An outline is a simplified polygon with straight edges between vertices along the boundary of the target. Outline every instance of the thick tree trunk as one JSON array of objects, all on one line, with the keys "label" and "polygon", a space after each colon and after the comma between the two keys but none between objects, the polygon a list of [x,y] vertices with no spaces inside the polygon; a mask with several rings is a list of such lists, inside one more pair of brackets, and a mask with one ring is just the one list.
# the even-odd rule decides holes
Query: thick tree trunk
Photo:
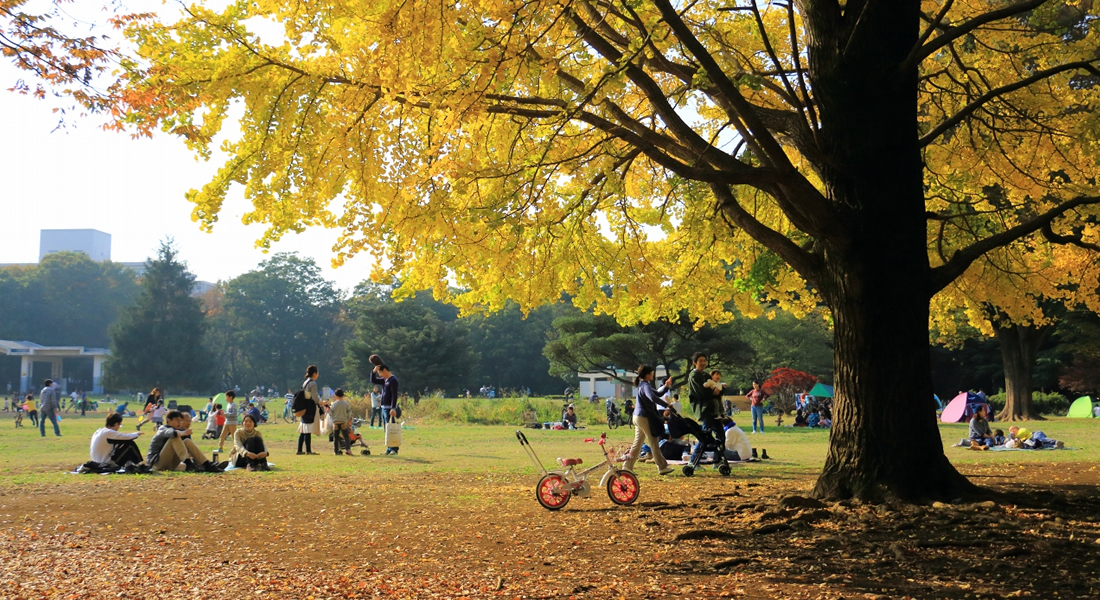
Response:
[{"label": "thick tree trunk", "polygon": [[928,328],[931,273],[928,259],[922,161],[917,139],[917,73],[899,68],[917,41],[919,2],[864,6],[858,26],[853,18],[842,23],[855,29],[847,32],[830,29],[831,14],[810,15],[812,30],[810,54],[811,76],[822,123],[819,139],[829,163],[820,170],[829,195],[846,217],[844,231],[821,240],[825,269],[818,286],[834,315],[836,405],[827,461],[814,489],[816,497],[919,501],[971,496],[977,489],[953,468],[944,454],[933,401]]},{"label": "thick tree trunk", "polygon": [[1039,349],[1048,340],[1054,329],[1051,325],[1038,327],[1017,325],[995,325],[995,334],[1000,344],[1006,385],[1006,403],[1004,409],[996,416],[999,421],[1043,420],[1043,418],[1032,406],[1032,379]]}]

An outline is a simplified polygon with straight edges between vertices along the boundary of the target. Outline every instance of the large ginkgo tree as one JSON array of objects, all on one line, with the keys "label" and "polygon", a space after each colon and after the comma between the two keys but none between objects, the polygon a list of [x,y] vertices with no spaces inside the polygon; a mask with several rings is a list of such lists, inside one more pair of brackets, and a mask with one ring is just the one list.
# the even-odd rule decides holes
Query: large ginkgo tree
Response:
[{"label": "large ginkgo tree", "polygon": [[[789,4],[734,0],[243,0],[215,10],[196,3],[177,15],[134,22],[125,31],[136,47],[117,104],[119,126],[144,135],[163,130],[183,137],[196,152],[224,163],[214,178],[189,196],[201,226],[214,227],[227,194],[237,186],[254,206],[244,220],[268,225],[262,244],[309,226],[337,227],[339,259],[367,250],[380,258],[375,277],[399,279],[405,292],[426,288],[466,309],[500,309],[510,298],[526,308],[563,297],[628,323],[674,317],[684,310],[703,322],[725,320],[731,302],[751,316],[762,299],[801,313],[824,302],[834,321],[836,409],[828,456],[814,492],[821,497],[955,498],[975,491],[945,458],[934,414],[929,355],[930,302],[954,283],[1002,264],[1001,257],[1021,246],[1065,246],[1075,285],[1097,289],[1089,244],[1097,241],[1098,9],[1092,2],[1056,0],[804,0]],[[1036,303],[1042,285],[1026,277],[982,294]]]}]

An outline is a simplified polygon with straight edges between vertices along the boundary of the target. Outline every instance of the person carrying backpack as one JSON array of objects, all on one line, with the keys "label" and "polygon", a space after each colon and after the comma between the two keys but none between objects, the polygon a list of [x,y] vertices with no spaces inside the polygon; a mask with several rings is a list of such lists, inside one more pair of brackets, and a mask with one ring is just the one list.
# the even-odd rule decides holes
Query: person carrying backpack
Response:
[{"label": "person carrying backpack", "polygon": [[310,365],[307,369],[306,378],[300,390],[296,393],[292,402],[292,408],[294,415],[300,419],[298,429],[299,433],[297,455],[305,454],[314,455],[319,454],[312,451],[311,442],[312,434],[320,435],[319,420],[319,407],[320,397],[317,390],[316,380],[319,376],[318,366]]}]

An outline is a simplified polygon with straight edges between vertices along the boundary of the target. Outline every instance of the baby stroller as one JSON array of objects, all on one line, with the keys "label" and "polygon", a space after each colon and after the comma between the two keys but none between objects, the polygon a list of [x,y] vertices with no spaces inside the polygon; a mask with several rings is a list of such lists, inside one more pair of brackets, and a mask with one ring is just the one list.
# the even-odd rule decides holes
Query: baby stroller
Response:
[{"label": "baby stroller", "polygon": [[703,429],[699,423],[689,418],[681,416],[674,411],[669,411],[669,416],[667,422],[669,437],[678,438],[689,434],[696,438],[699,444],[703,444],[703,451],[692,453],[692,460],[682,468],[683,475],[691,477],[700,464],[704,452],[713,452],[719,473],[723,476],[730,476],[731,468],[725,458],[725,449],[711,433]]},{"label": "baby stroller", "polygon": [[617,405],[613,401],[608,403],[607,410],[606,409],[607,423],[609,428],[614,429],[627,423]]},{"label": "baby stroller", "polygon": [[[362,448],[361,455],[366,456],[372,454],[363,437],[359,432],[359,427],[363,425],[364,420],[359,418],[353,418],[352,422],[352,426],[348,436],[348,441],[345,442],[348,451],[357,444]],[[329,438],[331,442],[333,434],[329,434]]]}]

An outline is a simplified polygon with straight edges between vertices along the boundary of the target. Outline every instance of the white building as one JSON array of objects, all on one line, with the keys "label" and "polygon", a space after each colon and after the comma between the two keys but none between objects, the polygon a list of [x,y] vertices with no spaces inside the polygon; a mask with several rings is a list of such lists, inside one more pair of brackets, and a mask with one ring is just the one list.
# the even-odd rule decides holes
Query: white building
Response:
[{"label": "white building", "polygon": [[[619,380],[632,381],[637,374],[633,371],[627,371],[619,369],[614,369],[615,377],[611,377],[609,368],[608,372],[579,372],[579,394],[582,401],[590,398],[594,389],[597,396],[602,399],[611,398],[621,399],[634,396],[636,391],[635,386]],[[658,388],[668,376],[668,372],[663,364],[656,367],[655,381]]]},{"label": "white building", "polygon": [[111,235],[94,229],[45,229],[40,231],[40,244],[39,261],[49,254],[66,251],[82,252],[94,261],[98,262],[109,261],[111,257]]},{"label": "white building", "polygon": [[[68,381],[63,370],[63,362],[65,358],[90,358],[93,362],[93,386],[92,393],[102,393],[102,367],[105,360],[110,354],[109,350],[101,348],[89,348],[77,346],[56,346],[48,347],[27,341],[15,342],[17,341],[0,340],[0,354],[21,357],[20,376],[20,394],[33,390],[35,386],[35,379],[42,380],[49,378],[58,382],[62,391],[68,391]],[[47,363],[49,366],[48,375],[43,368],[37,375],[34,370],[35,363]]]}]

